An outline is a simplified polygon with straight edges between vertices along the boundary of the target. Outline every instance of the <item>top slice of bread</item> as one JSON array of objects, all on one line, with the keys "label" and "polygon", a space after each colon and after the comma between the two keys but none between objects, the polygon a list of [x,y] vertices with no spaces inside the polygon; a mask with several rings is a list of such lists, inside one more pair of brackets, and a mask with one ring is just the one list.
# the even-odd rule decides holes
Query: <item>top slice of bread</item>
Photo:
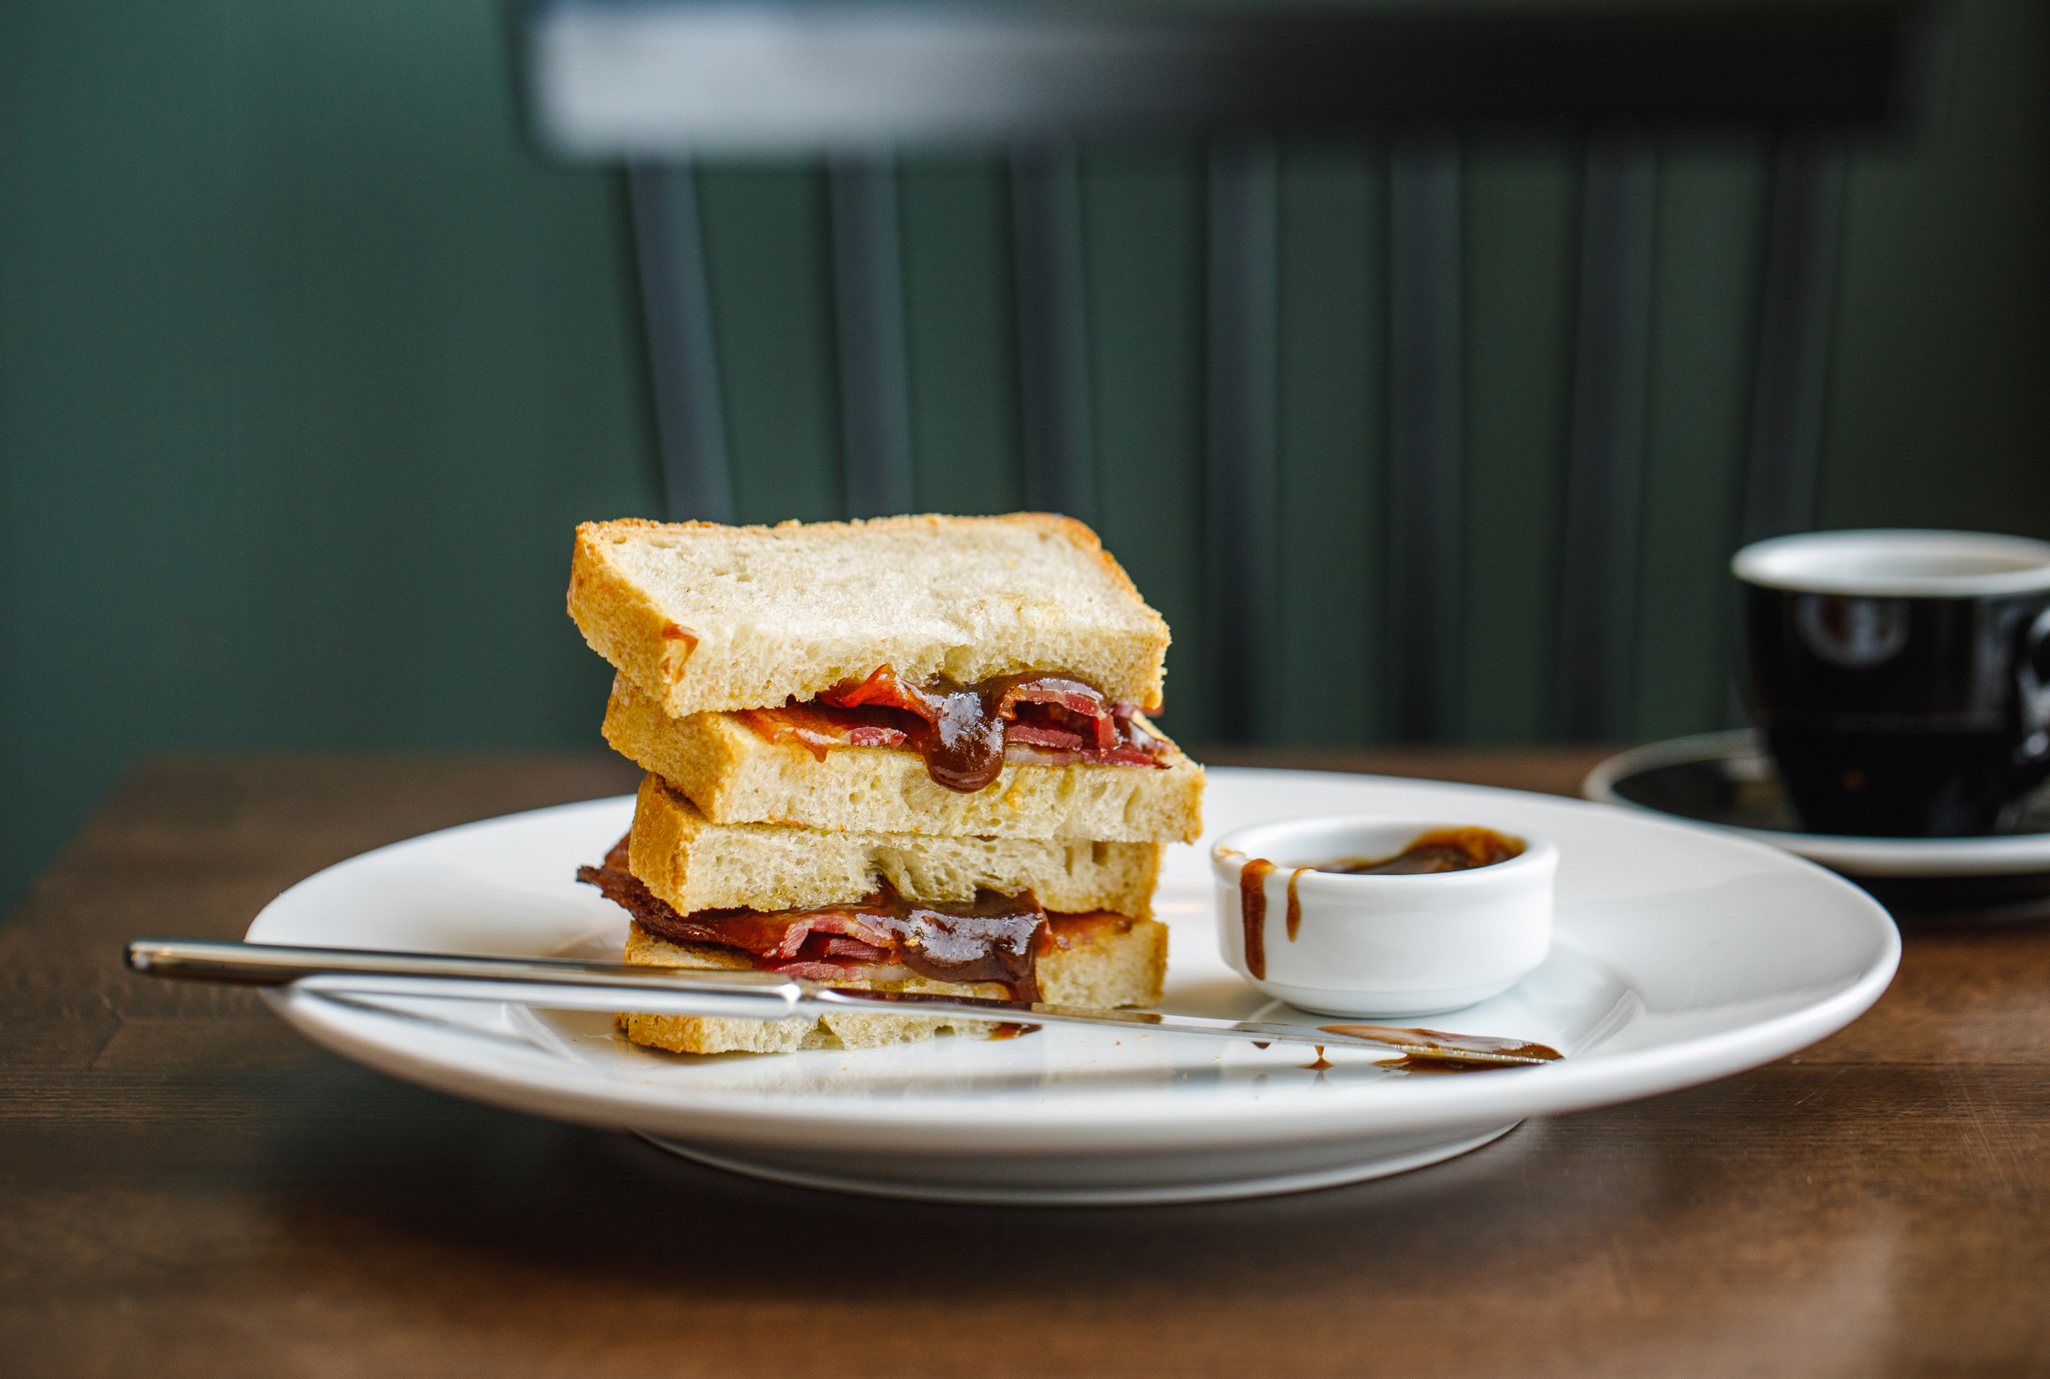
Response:
[{"label": "top slice of bread", "polygon": [[1087,527],[1065,516],[1025,513],[996,517],[896,517],[857,522],[746,527],[630,520],[583,524],[577,533],[567,607],[588,643],[675,718],[703,711],[767,707],[802,700],[889,664],[904,681],[921,686],[941,674],[963,684],[1023,671],[1063,671],[1091,684],[1110,698],[1158,710],[1169,629]]}]

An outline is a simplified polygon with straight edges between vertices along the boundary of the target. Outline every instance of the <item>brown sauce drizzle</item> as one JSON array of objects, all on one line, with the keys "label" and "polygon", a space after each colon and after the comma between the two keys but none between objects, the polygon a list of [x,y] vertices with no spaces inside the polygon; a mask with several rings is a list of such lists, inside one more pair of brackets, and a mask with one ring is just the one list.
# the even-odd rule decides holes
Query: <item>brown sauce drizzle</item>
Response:
[{"label": "brown sauce drizzle", "polygon": [[1161,742],[1134,724],[1135,705],[1111,702],[1092,685],[1060,672],[1034,672],[995,676],[968,687],[941,675],[922,688],[905,683],[885,664],[863,681],[848,681],[818,695],[815,703],[830,707],[881,706],[905,712],[909,747],[921,753],[932,781],[960,793],[978,792],[996,779],[1005,763],[1009,725],[1018,724],[1022,742],[1050,745],[1070,743],[1088,759],[1114,764],[1160,766]]},{"label": "brown sauce drizzle", "polygon": [[1413,875],[1467,870],[1507,861],[1523,853],[1523,843],[1486,828],[1465,827],[1433,831],[1416,838],[1395,856],[1377,859],[1336,859],[1304,870],[1343,874]]},{"label": "brown sauce drizzle", "polygon": [[1297,939],[1301,921],[1301,907],[1297,889],[1298,879],[1304,871],[1311,868],[1298,868],[1291,873],[1287,884],[1286,896],[1285,926],[1287,939],[1292,942]]},{"label": "brown sauce drizzle", "polygon": [[1498,1071],[1527,1065],[1506,1064],[1484,1061],[1426,1058],[1409,1055],[1404,1055],[1397,1058],[1377,1061],[1377,1066],[1410,1075],[1433,1075]]},{"label": "brown sauce drizzle", "polygon": [[[971,904],[907,901],[886,883],[860,902],[805,911],[705,910],[683,916],[628,871],[627,839],[620,840],[600,867],[580,867],[577,876],[626,909],[646,931],[669,942],[718,944],[747,954],[755,967],[774,971],[793,962],[829,961],[838,956],[837,929],[808,935],[798,951],[771,957],[784,944],[789,930],[814,915],[852,915],[882,947],[860,940],[852,947],[869,955],[859,961],[899,964],[934,980],[965,984],[1001,983],[1016,1001],[1037,1002],[1036,962],[1041,949],[1060,946],[1050,931],[1056,924],[1028,890],[1015,897],[982,890]],[[1083,925],[1101,924],[1101,916],[1077,917]]]},{"label": "brown sauce drizzle", "polygon": [[984,890],[971,905],[912,903],[899,897],[885,884],[882,889],[891,907],[885,926],[900,938],[902,961],[914,971],[936,980],[967,984],[986,982],[1003,983],[1017,1000],[1037,1000],[1036,959],[1045,933],[1046,915],[1030,890],[1014,897]]},{"label": "brown sauce drizzle", "polygon": [[1263,858],[1253,858],[1243,864],[1240,874],[1241,906],[1244,937],[1244,954],[1247,971],[1255,979],[1265,979],[1264,931],[1267,904],[1265,890],[1266,877],[1275,870],[1275,864]]},{"label": "brown sauce drizzle", "polygon": [[[1415,1027],[1392,1027],[1368,1024],[1331,1024],[1317,1027],[1323,1032],[1407,1044],[1420,1044],[1455,1056],[1451,1059],[1417,1059],[1407,1054],[1382,1066],[1406,1065],[1412,1060],[1421,1063],[1455,1062],[1457,1053],[1506,1054],[1552,1061],[1563,1057],[1555,1048],[1541,1044],[1500,1037],[1456,1034]],[[1528,1066],[1475,1060],[1466,1070],[1501,1067]]]},{"label": "brown sauce drizzle", "polygon": [[[963,984],[1000,983],[1010,991],[1012,1000],[1037,1001],[1036,961],[1049,920],[1030,890],[1014,897],[984,890],[971,903],[934,903],[907,901],[886,884],[857,905],[836,908],[857,910],[862,919],[891,938],[890,959],[932,980]],[[744,926],[754,920],[756,911],[708,911],[681,918],[682,922],[665,926],[642,918],[643,926],[662,937],[701,942],[722,929],[722,920]]]},{"label": "brown sauce drizzle", "polygon": [[1317,1072],[1321,1072],[1334,1066],[1325,1056],[1324,1045],[1314,1046],[1316,1051],[1315,1061],[1311,1064],[1303,1066],[1305,1070]]},{"label": "brown sauce drizzle", "polygon": [[1004,733],[1002,720],[990,711],[990,698],[983,686],[967,689],[944,688],[926,693],[935,710],[929,731],[912,737],[926,763],[930,777],[944,787],[967,794],[981,789],[997,777],[1004,761]]}]

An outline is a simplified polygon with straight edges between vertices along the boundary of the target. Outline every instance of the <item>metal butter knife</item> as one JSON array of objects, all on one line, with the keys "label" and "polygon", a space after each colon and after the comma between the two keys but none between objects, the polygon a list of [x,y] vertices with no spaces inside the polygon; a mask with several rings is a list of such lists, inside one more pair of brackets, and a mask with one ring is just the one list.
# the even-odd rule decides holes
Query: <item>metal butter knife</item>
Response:
[{"label": "metal butter knife", "polygon": [[1467,1067],[1537,1065],[1562,1057],[1548,1046],[1513,1039],[1351,1023],[1315,1027],[1112,1010],[1086,1010],[1042,1003],[837,989],[814,981],[759,971],[664,968],[552,958],[513,958],[305,947],[178,939],[139,939],[127,944],[127,964],[136,971],[170,979],[282,987],[325,993],[521,1003],[545,1008],[764,1019],[845,1011],[970,1017],[986,1021],[1076,1025],[1216,1038],[1392,1051],[1417,1062]]}]

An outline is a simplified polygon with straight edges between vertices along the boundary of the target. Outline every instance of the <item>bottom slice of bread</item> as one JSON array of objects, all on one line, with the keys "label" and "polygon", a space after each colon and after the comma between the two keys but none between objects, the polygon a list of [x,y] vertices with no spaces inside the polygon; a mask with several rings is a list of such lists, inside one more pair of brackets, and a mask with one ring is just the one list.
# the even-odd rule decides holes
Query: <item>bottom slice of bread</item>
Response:
[{"label": "bottom slice of bread", "polygon": [[[863,1048],[929,1039],[943,1032],[985,1038],[1001,1022],[864,1012],[836,1012],[824,1016],[768,1020],[620,1013],[616,1024],[633,1042],[674,1052],[700,1054],[735,1052],[775,1053],[817,1048]],[[1042,1001],[1051,1004],[1096,1008],[1151,1004],[1159,1000],[1167,962],[1167,928],[1156,920],[1132,920],[1127,929],[1108,925],[1094,932],[1087,942],[1041,954],[1036,966]],[[652,935],[635,922],[626,946],[627,963],[690,968],[748,968],[746,956],[718,945],[675,944]],[[1002,985],[949,983],[915,976],[889,981],[850,980],[840,984],[847,988],[1003,999],[1009,994]]]}]

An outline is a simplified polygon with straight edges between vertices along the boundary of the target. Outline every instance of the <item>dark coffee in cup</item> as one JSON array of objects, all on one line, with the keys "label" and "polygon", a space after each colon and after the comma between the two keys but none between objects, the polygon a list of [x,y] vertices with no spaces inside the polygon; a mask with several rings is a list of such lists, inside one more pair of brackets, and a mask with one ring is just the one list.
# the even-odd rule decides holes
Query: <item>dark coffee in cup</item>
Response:
[{"label": "dark coffee in cup", "polygon": [[1813,832],[1870,836],[1965,836],[2005,831],[2025,795],[2050,775],[2050,543],[1992,534],[1882,530],[1814,533],[1759,542],[1737,553],[1731,568],[1743,585],[1746,699],[1805,827]]}]

